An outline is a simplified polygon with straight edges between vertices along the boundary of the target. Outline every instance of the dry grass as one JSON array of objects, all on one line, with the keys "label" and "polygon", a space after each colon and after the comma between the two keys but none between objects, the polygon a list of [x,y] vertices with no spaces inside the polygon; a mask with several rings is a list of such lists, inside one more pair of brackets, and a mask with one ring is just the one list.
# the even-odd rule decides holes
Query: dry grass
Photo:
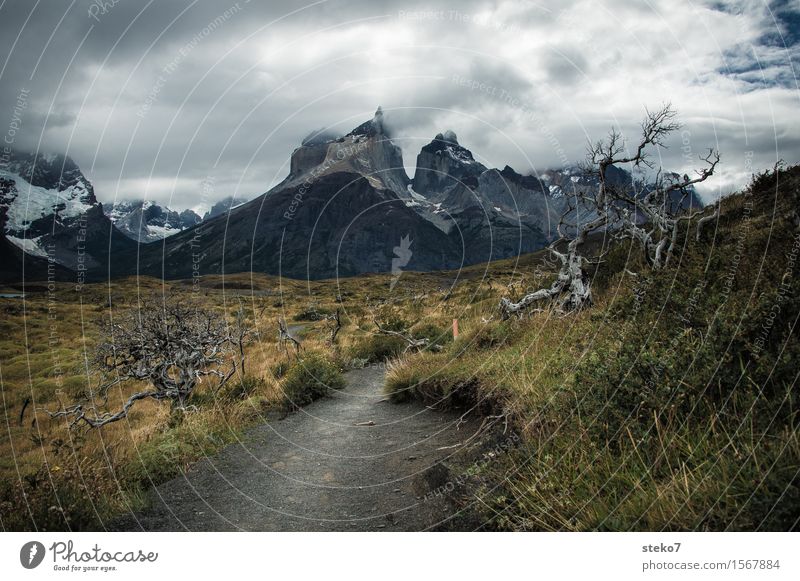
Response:
[{"label": "dry grass", "polygon": [[[370,275],[336,281],[305,282],[251,274],[203,278],[197,287],[190,281],[163,282],[145,277],[119,280],[110,285],[85,285],[79,294],[71,285],[57,284],[52,292],[28,292],[24,298],[1,298],[0,381],[5,428],[0,439],[0,523],[4,529],[76,530],[101,527],[102,521],[118,512],[141,506],[146,488],[176,475],[193,461],[240,437],[243,429],[274,411],[286,409],[285,372],[296,361],[293,351],[277,343],[277,320],[283,317],[302,338],[303,356],[319,355],[341,369],[364,359],[379,360],[373,319],[401,317],[411,325],[423,321],[413,332],[436,333],[448,340],[453,317],[473,320],[495,303],[514,270],[512,260],[491,265],[492,291],[477,268],[462,272],[458,288],[449,289],[457,273],[404,273],[395,289],[390,290],[390,275]],[[126,419],[94,431],[69,431],[64,420],[54,420],[45,412],[80,398],[98,380],[90,364],[102,319],[160,293],[184,293],[208,307],[232,314],[242,303],[248,313],[248,322],[259,334],[247,348],[245,388],[233,382],[227,396],[214,397],[201,386],[193,399],[199,409],[177,422],[166,407],[150,400],[137,404]],[[329,343],[329,324],[326,320],[308,321],[307,312],[331,313],[340,308],[343,327],[333,348]],[[110,395],[109,407],[119,406],[136,385],[124,385]]]}]

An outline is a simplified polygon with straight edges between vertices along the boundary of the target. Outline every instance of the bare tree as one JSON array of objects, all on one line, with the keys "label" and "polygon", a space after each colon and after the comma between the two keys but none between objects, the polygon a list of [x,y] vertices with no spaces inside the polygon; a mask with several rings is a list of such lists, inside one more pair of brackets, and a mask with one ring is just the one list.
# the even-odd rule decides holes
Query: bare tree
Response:
[{"label": "bare tree", "polygon": [[342,327],[340,315],[340,309],[337,308],[335,312],[325,317],[330,323],[329,330],[329,344],[333,346],[336,342],[337,337]]},{"label": "bare tree", "polygon": [[300,342],[294,337],[289,333],[285,320],[279,318],[278,322],[279,334],[279,341],[283,346],[288,356],[288,349],[286,346],[287,343],[292,343],[294,346],[296,355],[298,355],[300,350]]},{"label": "bare tree", "polygon": [[557,228],[559,237],[549,245],[548,250],[560,267],[556,279],[549,287],[525,294],[517,303],[507,297],[501,298],[500,307],[503,319],[526,310],[536,303],[547,300],[555,301],[556,307],[563,311],[579,310],[592,304],[592,296],[587,268],[593,261],[585,255],[583,248],[590,234],[608,225],[611,216],[609,210],[609,201],[602,184],[596,193],[576,192],[575,197],[570,199]]},{"label": "bare tree", "polygon": [[[719,154],[712,150],[701,160],[707,165],[693,177],[666,178],[661,170],[657,170],[655,182],[639,193],[634,187],[614,185],[608,175],[609,167],[628,164],[653,169],[649,149],[663,147],[665,138],[681,126],[675,121],[675,110],[668,104],[653,112],[648,111],[641,127],[641,137],[633,153],[628,154],[625,140],[617,130],[612,130],[607,138],[590,146],[585,171],[598,177],[598,186],[595,192],[577,191],[570,200],[558,227],[559,238],[548,247],[560,266],[556,279],[550,287],[526,294],[516,303],[506,297],[501,300],[500,307],[503,318],[522,312],[537,302],[551,300],[562,311],[578,310],[592,304],[591,286],[586,268],[596,260],[586,257],[583,247],[591,233],[605,229],[615,238],[632,238],[640,243],[652,268],[657,269],[668,265],[676,244],[681,223],[691,221],[704,210],[684,211],[684,203],[691,194],[692,186],[707,179],[712,175],[719,161]],[[703,225],[716,217],[716,212],[699,219],[697,234],[698,239]]]},{"label": "bare tree", "polygon": [[[630,238],[639,243],[651,268],[658,269],[668,266],[676,245],[681,224],[689,222],[705,211],[701,209],[686,208],[685,202],[691,197],[693,186],[712,176],[720,159],[718,152],[709,150],[707,155],[699,159],[706,165],[692,176],[685,174],[681,177],[666,175],[659,167],[654,181],[638,192],[636,188],[615,186],[609,182],[607,172],[611,166],[631,164],[635,167],[655,168],[647,148],[665,147],[664,138],[681,127],[675,120],[676,113],[668,103],[653,113],[648,111],[642,125],[642,135],[633,154],[625,155],[626,144],[617,131],[613,130],[605,141],[598,142],[590,149],[589,160],[600,180],[600,189],[613,203],[615,233],[617,238]],[[704,224],[714,219],[717,210],[716,206],[714,212],[698,221],[698,237]]]},{"label": "bare tree", "polygon": [[[151,399],[170,402],[173,410],[187,411],[193,407],[187,403],[201,380],[207,377],[214,378],[212,389],[217,392],[235,373],[238,365],[244,366],[244,344],[249,334],[241,318],[230,324],[223,315],[191,303],[169,298],[163,300],[156,296],[140,308],[115,317],[104,329],[105,339],[98,345],[95,356],[95,365],[102,377],[100,385],[92,390],[85,400],[48,414],[52,417],[72,418],[70,426],[74,427],[82,423],[94,428],[126,418],[131,408],[140,400]],[[128,382],[146,383],[147,388],[133,392],[118,411],[106,411],[110,389]]]}]

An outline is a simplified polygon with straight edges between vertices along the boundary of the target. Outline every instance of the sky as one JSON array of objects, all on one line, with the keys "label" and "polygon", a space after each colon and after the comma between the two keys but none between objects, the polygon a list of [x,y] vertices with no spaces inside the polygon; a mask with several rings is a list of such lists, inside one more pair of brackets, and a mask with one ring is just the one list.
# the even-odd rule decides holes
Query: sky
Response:
[{"label": "sky", "polygon": [[69,154],[93,182],[100,202],[144,198],[177,208],[203,208],[229,195],[250,199],[266,191],[285,177],[291,152],[310,133],[324,128],[345,133],[370,117],[379,104],[396,143],[403,148],[406,170],[413,175],[416,153],[438,133],[450,128],[486,167],[510,166],[523,173],[582,162],[588,142],[600,139],[614,126],[633,141],[645,109],[671,102],[684,126],[658,154],[665,168],[687,174],[700,165],[697,157],[713,146],[723,157],[718,172],[700,191],[706,200],[742,187],[753,172],[772,167],[777,160],[800,163],[800,0],[686,1],[681,0],[445,1],[320,0],[315,2],[199,0],[0,0],[0,133],[16,149]]}]

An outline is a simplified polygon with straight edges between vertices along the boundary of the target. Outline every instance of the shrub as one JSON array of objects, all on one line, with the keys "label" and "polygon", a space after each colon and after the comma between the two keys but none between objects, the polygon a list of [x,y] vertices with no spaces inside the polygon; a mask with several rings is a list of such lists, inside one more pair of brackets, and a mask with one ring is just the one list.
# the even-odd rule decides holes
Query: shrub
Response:
[{"label": "shrub", "polygon": [[443,329],[432,323],[422,323],[412,327],[411,334],[414,339],[427,339],[429,342],[428,351],[433,347],[442,347],[451,342],[452,342],[452,332],[448,329]]},{"label": "shrub", "polygon": [[296,321],[317,321],[321,320],[326,316],[331,314],[331,311],[326,309],[321,309],[315,306],[309,306],[296,314],[292,319]]},{"label": "shrub", "polygon": [[124,480],[135,488],[147,488],[152,484],[157,485],[170,479],[180,474],[181,466],[198,456],[194,451],[192,440],[184,443],[179,436],[179,428],[173,428],[155,437],[137,448],[137,454],[125,468],[123,472]]},{"label": "shrub", "polygon": [[265,384],[264,379],[256,376],[247,375],[237,380],[235,379],[225,385],[219,394],[220,398],[229,401],[240,401],[248,398],[264,388]]},{"label": "shrub", "polygon": [[287,407],[294,408],[310,403],[315,400],[325,396],[332,390],[342,389],[345,385],[345,381],[341,371],[332,361],[318,354],[309,354],[299,359],[289,368],[283,381],[283,389]]},{"label": "shrub", "polygon": [[248,423],[258,421],[263,421],[265,413],[275,409],[272,400],[266,396],[255,395],[239,402],[236,404],[238,408],[236,411],[237,415],[243,423]]},{"label": "shrub", "polygon": [[373,335],[353,345],[350,355],[352,359],[364,360],[368,363],[382,362],[387,359],[395,358],[402,354],[408,344],[400,338],[386,335]]},{"label": "shrub", "polygon": [[219,422],[219,416],[213,416],[208,414],[179,412],[183,419],[177,424],[156,435],[137,447],[135,455],[124,468],[122,481],[130,484],[133,489],[149,487],[151,483],[157,485],[179,475],[189,464],[214,452],[234,438],[234,432],[228,422]]}]

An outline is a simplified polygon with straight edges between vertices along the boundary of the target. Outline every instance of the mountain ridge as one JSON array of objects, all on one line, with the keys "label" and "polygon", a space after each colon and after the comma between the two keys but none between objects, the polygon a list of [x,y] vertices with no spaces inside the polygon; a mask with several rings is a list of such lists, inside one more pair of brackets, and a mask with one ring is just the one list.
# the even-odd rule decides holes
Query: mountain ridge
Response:
[{"label": "mountain ridge", "polygon": [[[405,172],[402,149],[393,142],[384,122],[384,113],[379,106],[372,117],[341,137],[321,130],[305,138],[291,154],[289,172],[282,182],[250,201],[238,205],[234,198],[221,199],[201,220],[198,215],[140,202],[108,208],[99,224],[108,232],[104,240],[114,257],[95,248],[86,271],[94,278],[147,274],[170,279],[201,275],[253,271],[312,279],[391,271],[396,247],[404,237],[413,241],[406,270],[440,270],[506,258],[541,249],[557,237],[557,226],[571,196],[597,187],[596,178],[572,166],[524,176],[509,166],[488,168],[460,143],[454,130],[445,130],[420,149],[413,180]],[[12,166],[58,192],[69,190],[71,196],[87,206],[83,210],[103,213],[91,186],[74,163],[56,158],[43,159],[38,168]],[[24,251],[37,250],[13,235],[19,232],[5,226],[5,234]],[[630,173],[620,169],[614,180],[638,188]],[[74,264],[60,256],[57,262],[73,269]],[[52,164],[61,161],[66,171],[56,172]]]}]

